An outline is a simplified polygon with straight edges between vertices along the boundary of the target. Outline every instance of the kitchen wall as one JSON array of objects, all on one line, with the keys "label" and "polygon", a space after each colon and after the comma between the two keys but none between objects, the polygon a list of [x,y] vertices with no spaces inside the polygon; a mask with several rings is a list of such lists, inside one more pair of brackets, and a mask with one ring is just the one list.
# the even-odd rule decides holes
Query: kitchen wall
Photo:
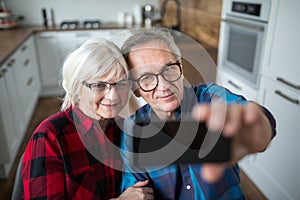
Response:
[{"label": "kitchen wall", "polygon": [[[189,1],[180,0],[181,8],[181,31],[197,40],[206,50],[210,55],[215,62],[217,61],[217,53],[219,34],[219,29],[221,17],[222,0],[187,0]],[[176,11],[175,13],[176,6],[174,2],[168,1],[165,14],[163,18],[163,24],[168,27],[176,23]],[[159,0],[159,2],[161,5],[164,0]]]},{"label": "kitchen wall", "polygon": [[22,15],[26,18],[23,24],[30,25],[42,25],[43,22],[41,8],[53,9],[56,23],[59,24],[63,20],[78,20],[82,21],[88,19],[99,19],[106,22],[116,22],[118,17],[118,13],[123,12],[128,12],[133,13],[135,5],[144,5],[149,3],[157,7],[158,5],[158,0],[108,0],[110,1],[104,0],[28,0],[24,1],[16,0],[6,0],[6,5],[8,9],[12,10],[15,15]]}]

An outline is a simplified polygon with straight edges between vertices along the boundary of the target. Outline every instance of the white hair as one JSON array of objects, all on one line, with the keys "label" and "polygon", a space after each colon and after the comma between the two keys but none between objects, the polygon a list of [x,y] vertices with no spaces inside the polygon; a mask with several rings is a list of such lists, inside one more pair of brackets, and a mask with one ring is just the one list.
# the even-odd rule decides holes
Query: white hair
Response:
[{"label": "white hair", "polygon": [[82,87],[82,82],[88,79],[103,77],[108,80],[114,78],[119,78],[125,75],[124,74],[128,75],[128,70],[126,62],[121,53],[118,47],[112,42],[102,38],[95,39],[91,39],[87,41],[78,48],[69,54],[66,59],[62,67],[62,86],[65,92],[63,103],[61,109],[65,110],[75,104],[75,101]]}]

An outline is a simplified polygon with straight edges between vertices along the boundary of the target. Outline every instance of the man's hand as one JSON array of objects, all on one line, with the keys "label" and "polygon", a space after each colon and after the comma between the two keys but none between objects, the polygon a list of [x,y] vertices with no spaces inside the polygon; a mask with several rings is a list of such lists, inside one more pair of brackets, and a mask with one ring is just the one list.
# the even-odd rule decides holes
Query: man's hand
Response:
[{"label": "man's hand", "polygon": [[220,179],[227,165],[233,165],[246,155],[249,154],[265,150],[270,142],[272,137],[272,131],[270,123],[260,106],[255,103],[250,102],[245,105],[234,104],[230,105],[226,105],[223,103],[214,101],[210,104],[200,104],[195,107],[193,111],[193,117],[202,122],[206,122],[208,129],[212,131],[222,131],[223,136],[233,138],[231,157],[231,161],[229,163],[215,164],[203,164],[202,171],[203,178],[209,182],[215,182]]},{"label": "man's hand", "polygon": [[146,180],[144,181],[140,181],[136,183],[123,192],[116,200],[154,200],[153,189],[149,187],[146,187],[149,182],[150,181]]}]

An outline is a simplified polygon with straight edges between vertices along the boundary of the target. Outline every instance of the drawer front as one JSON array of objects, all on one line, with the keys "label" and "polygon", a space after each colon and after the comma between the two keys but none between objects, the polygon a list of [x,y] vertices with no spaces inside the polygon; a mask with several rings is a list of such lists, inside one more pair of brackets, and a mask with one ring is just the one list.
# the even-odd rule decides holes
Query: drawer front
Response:
[{"label": "drawer front", "polygon": [[17,84],[20,85],[26,83],[31,76],[38,76],[38,72],[37,63],[33,40],[32,38],[29,38],[17,51],[14,55],[15,62],[14,63],[12,67],[14,68],[15,76],[17,80]]},{"label": "drawer front", "polygon": [[244,83],[243,82],[243,81],[231,74],[224,71],[219,70],[217,78],[217,82],[218,84],[223,86],[231,91],[231,92],[242,95],[247,99],[250,100],[257,101],[257,97],[258,91],[250,87]]}]

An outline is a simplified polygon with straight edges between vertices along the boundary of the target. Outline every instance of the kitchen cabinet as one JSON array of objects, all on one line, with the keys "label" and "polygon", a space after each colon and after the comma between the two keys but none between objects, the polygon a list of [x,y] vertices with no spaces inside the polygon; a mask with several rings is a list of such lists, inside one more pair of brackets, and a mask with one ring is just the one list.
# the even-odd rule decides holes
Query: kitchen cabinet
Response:
[{"label": "kitchen cabinet", "polygon": [[10,169],[16,155],[25,133],[34,108],[37,101],[40,90],[40,83],[33,38],[31,37],[23,43],[7,60],[0,68],[0,94],[1,92],[0,101],[1,102],[0,109],[0,144],[1,148],[0,161],[0,179],[8,176]]},{"label": "kitchen cabinet", "polygon": [[30,38],[26,40],[15,54],[17,61],[13,70],[16,84],[17,88],[17,92],[21,100],[19,103],[21,108],[15,113],[23,113],[21,114],[17,114],[21,117],[20,121],[24,123],[21,128],[21,131],[24,132],[29,122],[37,100],[38,99],[41,87],[39,72],[37,62],[37,58],[35,48],[34,38],[30,36]]},{"label": "kitchen cabinet", "polygon": [[17,133],[16,122],[13,115],[13,102],[10,100],[16,100],[17,96],[16,90],[16,86],[13,75],[13,71],[12,67],[13,67],[14,58],[12,55],[0,68],[0,103],[1,101],[0,108],[0,145],[1,149],[0,160],[0,177],[6,176],[6,168],[8,167],[2,164],[8,163],[11,161],[16,149],[18,137]]},{"label": "kitchen cabinet", "polygon": [[299,61],[300,43],[299,39],[300,31],[300,24],[295,20],[300,18],[300,14],[299,10],[300,6],[300,1],[296,0],[273,0],[272,3],[272,10],[270,18],[269,28],[270,30],[268,34],[266,45],[266,52],[264,61],[263,66],[263,74],[273,79],[299,93],[300,93],[300,80],[299,76],[300,72]]},{"label": "kitchen cabinet", "polygon": [[62,61],[59,50],[58,36],[58,32],[54,31],[48,32],[42,32],[36,33],[35,37],[36,41],[36,47],[38,60],[38,64],[40,68],[40,72],[42,85],[41,96],[51,96],[55,95],[60,94],[59,84],[59,80],[60,68],[62,64]]},{"label": "kitchen cabinet", "polygon": [[273,80],[263,77],[262,80],[262,88],[259,96],[259,100],[262,104],[264,106],[270,110],[276,119],[277,123],[277,134],[265,152],[257,154],[255,161],[247,163],[247,162],[242,165],[243,169],[259,188],[267,197],[269,199],[298,199],[300,196],[299,184],[300,186],[300,176],[299,171],[300,167],[299,146],[300,137],[299,133],[300,127],[299,121],[300,117],[300,94],[290,90]]},{"label": "kitchen cabinet", "polygon": [[109,30],[94,31],[92,30],[83,30],[79,31],[71,31],[59,32],[57,36],[58,36],[58,45],[61,57],[60,56],[60,61],[62,64],[64,60],[68,54],[77,48],[90,38],[97,38],[95,37],[103,38],[107,38],[110,34]]},{"label": "kitchen cabinet", "polygon": [[109,29],[105,30],[87,30],[73,31],[59,32],[58,37],[58,44],[60,52],[61,58],[61,60],[62,64],[64,60],[68,54],[81,45],[86,41],[91,38],[104,38],[113,41],[116,45],[120,47],[130,34],[129,30],[123,29]]},{"label": "kitchen cabinet", "polygon": [[257,90],[253,89],[251,86],[247,85],[244,80],[242,80],[231,73],[221,69],[218,69],[217,76],[216,81],[217,79],[217,84],[218,84],[228,89],[233,93],[242,95],[248,100],[257,101]]},{"label": "kitchen cabinet", "polygon": [[300,27],[295,20],[299,18],[300,14],[298,10],[300,6],[300,1],[294,0],[274,0],[272,3],[268,31],[266,39],[266,46],[262,63],[262,77],[258,94],[258,102],[270,110],[276,119],[277,127],[277,134],[265,152],[256,154],[255,160],[243,162],[241,166],[244,171],[265,195],[269,199],[299,199],[300,195],[299,185],[300,181],[299,168],[300,170],[299,143],[300,137],[299,133],[300,127],[299,121],[300,115],[300,81],[299,77],[300,71],[298,57],[300,50],[300,41],[299,37],[300,31]]},{"label": "kitchen cabinet", "polygon": [[112,41],[120,48],[121,48],[121,47],[127,38],[132,35],[132,34],[129,29],[110,29],[109,31],[110,33],[108,37],[106,38]]}]

